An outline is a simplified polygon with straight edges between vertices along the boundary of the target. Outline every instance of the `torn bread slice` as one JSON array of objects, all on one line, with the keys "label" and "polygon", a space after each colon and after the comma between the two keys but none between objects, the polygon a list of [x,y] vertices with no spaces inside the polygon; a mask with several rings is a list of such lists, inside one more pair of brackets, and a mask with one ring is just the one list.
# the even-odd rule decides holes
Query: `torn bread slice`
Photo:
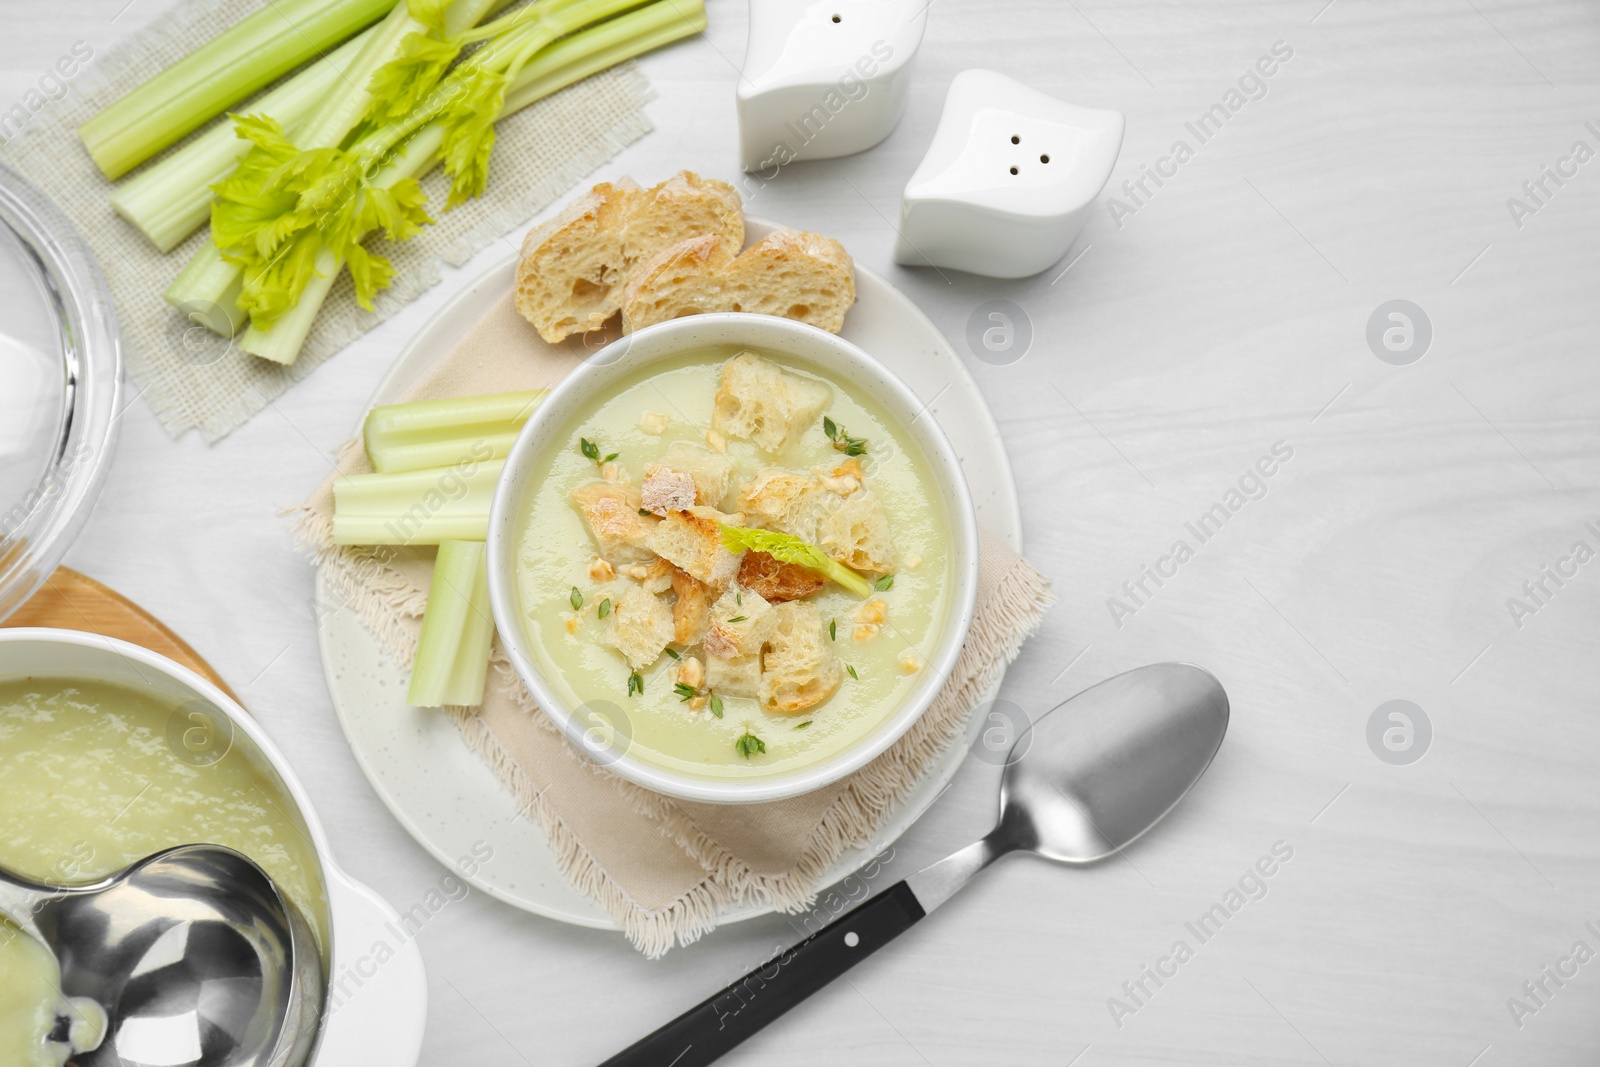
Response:
[{"label": "torn bread slice", "polygon": [[842,672],[838,659],[831,650],[819,609],[812,602],[793,601],[776,605],[762,660],[758,699],[766,711],[779,714],[794,714],[816,705],[831,696],[841,684]]},{"label": "torn bread slice", "polygon": [[649,561],[656,555],[647,545],[648,536],[657,519],[640,515],[641,501],[640,490],[632,485],[602,481],[595,481],[573,489],[571,496],[579,508],[600,556],[613,565]]},{"label": "torn bread slice", "polygon": [[727,361],[723,366],[713,404],[713,427],[724,434],[749,440],[768,453],[777,453],[812,425],[831,399],[831,390],[823,383],[786,372],[773,362],[749,352],[743,352]]},{"label": "torn bread slice", "polygon": [[836,333],[841,331],[845,314],[855,301],[853,263],[840,242],[804,231],[779,230],[734,256],[720,243],[703,236],[667,248],[633,268],[622,296],[624,330],[630,332],[654,323],[688,315],[712,312],[737,311],[786,317]]},{"label": "torn bread slice", "polygon": [[523,242],[514,288],[514,302],[519,313],[535,326],[543,340],[554,344],[573,334],[600,328],[618,309],[627,275],[623,236],[629,210],[641,191],[633,181],[623,177],[617,184],[599,183],[555,217],[529,231]]},{"label": "torn bread slice", "polygon": [[740,525],[743,516],[729,516],[710,508],[698,507],[670,512],[651,531],[645,542],[645,546],[698,580],[719,591],[726,587],[736,575],[742,554],[734,554],[722,545],[720,524]]},{"label": "torn bread slice", "polygon": [[739,195],[732,186],[684,171],[645,191],[626,177],[615,184],[601,183],[569,205],[560,215],[531,231],[524,240],[515,286],[517,308],[547,342],[556,343],[571,335],[599,328],[619,311],[626,282],[635,268],[669,247],[702,236],[725,248],[730,257],[742,247],[745,232]]},{"label": "torn bread slice", "polygon": [[732,255],[737,253],[744,245],[744,217],[739,194],[730,184],[686,171],[682,171],[633,198],[624,224],[622,236],[627,268],[630,272],[665,249],[691,238],[712,236]]}]

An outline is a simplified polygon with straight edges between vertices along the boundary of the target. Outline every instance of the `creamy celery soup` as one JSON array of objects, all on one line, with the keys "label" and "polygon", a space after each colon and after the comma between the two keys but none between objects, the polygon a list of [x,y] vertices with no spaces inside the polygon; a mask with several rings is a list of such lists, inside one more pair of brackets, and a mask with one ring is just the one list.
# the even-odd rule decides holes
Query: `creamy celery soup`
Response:
[{"label": "creamy celery soup", "polygon": [[651,366],[567,419],[556,447],[537,461],[517,530],[519,606],[540,672],[598,741],[674,771],[715,778],[758,778],[826,759],[871,733],[908,696],[947,623],[950,534],[944,505],[927,466],[907,435],[869,394],[777,353],[713,347]]},{"label": "creamy celery soup", "polygon": [[[0,865],[31,879],[60,885],[95,882],[157,851],[182,844],[215,842],[252,857],[302,911],[326,951],[328,915],[317,856],[287,797],[271,775],[255,767],[238,745],[229,746],[191,732],[214,729],[209,722],[150,696],[109,683],[44,679],[0,681],[0,807],[7,828],[0,838]],[[55,958],[10,923],[0,922],[0,1064],[57,1067],[77,1048],[95,1047],[98,1008],[62,997]],[[58,1018],[68,1019],[68,1042],[49,1040]],[[199,758],[178,754],[189,740],[203,753]],[[215,762],[206,751],[214,743]]]}]

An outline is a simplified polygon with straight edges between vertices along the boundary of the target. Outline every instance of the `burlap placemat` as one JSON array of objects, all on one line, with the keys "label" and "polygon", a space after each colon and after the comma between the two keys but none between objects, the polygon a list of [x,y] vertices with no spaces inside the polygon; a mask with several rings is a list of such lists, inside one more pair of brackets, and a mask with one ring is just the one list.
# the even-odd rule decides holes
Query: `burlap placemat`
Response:
[{"label": "burlap placemat", "polygon": [[347,272],[337,283],[295,363],[287,368],[249,355],[187,321],[160,296],[204,239],[205,229],[165,256],[111,210],[113,183],[104,178],[79,141],[75,128],[115,99],[261,7],[264,0],[182,0],[145,29],[105,55],[95,55],[61,100],[51,101],[0,152],[0,159],[49,195],[79,229],[106,274],[121,323],[128,369],[164,428],[174,436],[196,428],[209,443],[227,435],[352,340],[390,316],[439,280],[442,262],[456,267],[524,222],[652,128],[642,108],[653,95],[645,78],[631,62],[583,81],[498,123],[489,184],[484,196],[445,212],[447,184],[437,169],[422,182],[437,222],[406,243],[382,246],[398,272],[393,285],[378,296],[373,313],[357,307]]},{"label": "burlap placemat", "polygon": [[[864,844],[946,747],[962,735],[975,704],[1036,628],[1052,598],[1047,580],[995,539],[983,539],[975,620],[955,671],[934,704],[903,738],[869,765],[841,783],[791,800],[759,805],[723,806],[676,801],[634,786],[607,771],[574,748],[534,705],[498,647],[483,707],[451,710],[467,742],[505,781],[518,807],[544,827],[561,870],[578,890],[598,900],[640,950],[653,957],[708,932],[728,906],[748,900],[791,912],[808,906],[823,874],[845,849]],[[293,514],[297,539],[323,570],[334,594],[372,629],[389,655],[403,667],[411,664],[431,574],[433,549],[344,549],[331,543],[332,487],[338,476],[370,470],[359,442],[350,442],[334,474]],[[415,399],[550,386],[591,352],[574,339],[563,346],[548,346],[516,312],[509,294],[406,398]]]}]

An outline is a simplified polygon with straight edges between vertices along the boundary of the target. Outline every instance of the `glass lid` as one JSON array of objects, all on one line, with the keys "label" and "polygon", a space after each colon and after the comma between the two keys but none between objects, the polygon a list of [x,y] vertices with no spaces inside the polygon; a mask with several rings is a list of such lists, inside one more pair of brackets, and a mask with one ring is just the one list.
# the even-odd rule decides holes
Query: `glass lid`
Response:
[{"label": "glass lid", "polygon": [[0,620],[20,606],[53,572],[87,518],[110,464],[120,412],[122,353],[115,311],[103,276],[78,232],[45,196],[6,167],[0,165]]}]

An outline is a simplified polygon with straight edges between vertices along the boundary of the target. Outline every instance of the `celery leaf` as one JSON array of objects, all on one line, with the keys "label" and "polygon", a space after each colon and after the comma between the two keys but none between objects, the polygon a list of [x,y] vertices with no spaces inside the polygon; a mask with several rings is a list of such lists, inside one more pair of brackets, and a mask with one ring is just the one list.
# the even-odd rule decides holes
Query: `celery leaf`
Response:
[{"label": "celery leaf", "polygon": [[863,598],[871,595],[872,588],[861,575],[831,558],[819,547],[790,534],[753,528],[720,525],[723,546],[734,552],[749,550],[766,553],[779,562],[800,566],[820,574]]}]

